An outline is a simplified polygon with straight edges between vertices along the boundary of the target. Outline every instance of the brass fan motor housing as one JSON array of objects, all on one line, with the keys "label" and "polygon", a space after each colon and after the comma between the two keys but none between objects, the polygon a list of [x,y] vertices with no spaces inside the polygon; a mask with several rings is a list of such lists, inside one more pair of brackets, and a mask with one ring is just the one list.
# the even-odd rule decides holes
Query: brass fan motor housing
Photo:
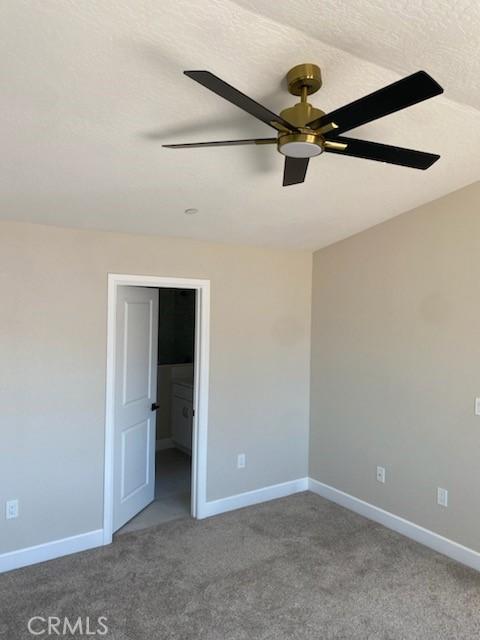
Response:
[{"label": "brass fan motor housing", "polygon": [[292,68],[287,74],[288,91],[293,95],[298,96],[302,95],[302,88],[305,88],[307,95],[310,95],[319,90],[322,85],[321,70],[317,65],[310,63],[303,63]]},{"label": "brass fan motor housing", "polygon": [[321,110],[314,107],[309,102],[300,102],[291,107],[287,108],[281,111],[280,114],[284,119],[295,127],[300,128],[306,127],[307,124],[321,117],[326,114]]}]

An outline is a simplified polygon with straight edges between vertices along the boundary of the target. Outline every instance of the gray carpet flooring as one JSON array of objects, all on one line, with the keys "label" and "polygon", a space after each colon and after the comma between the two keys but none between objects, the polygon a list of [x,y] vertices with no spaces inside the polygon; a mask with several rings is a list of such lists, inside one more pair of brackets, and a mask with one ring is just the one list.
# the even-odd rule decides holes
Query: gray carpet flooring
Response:
[{"label": "gray carpet flooring", "polygon": [[447,640],[480,638],[480,575],[397,534],[308,492],[201,521],[186,518],[117,537],[113,545],[0,575],[0,637],[10,640],[32,639],[25,626],[30,616],[108,617],[109,633],[104,637],[110,640],[310,640],[346,639],[351,640]]}]

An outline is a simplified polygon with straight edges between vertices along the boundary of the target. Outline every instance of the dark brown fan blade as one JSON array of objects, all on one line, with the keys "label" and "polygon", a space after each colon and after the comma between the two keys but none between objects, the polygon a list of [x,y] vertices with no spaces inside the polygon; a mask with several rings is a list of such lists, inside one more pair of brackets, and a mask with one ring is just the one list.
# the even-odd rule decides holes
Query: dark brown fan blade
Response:
[{"label": "dark brown fan blade", "polygon": [[338,142],[347,144],[347,148],[343,150],[332,148],[328,148],[328,142],[324,152],[334,153],[389,163],[424,170],[428,168],[439,159],[440,155],[388,145],[346,137],[339,136],[337,137],[332,137],[332,142],[338,143]]},{"label": "dark brown fan blade", "polygon": [[216,76],[208,71],[202,70],[198,71],[184,71],[184,74],[198,82],[215,93],[256,118],[277,129],[274,125],[277,124],[284,128],[296,132],[296,128],[285,120],[280,116],[272,112]]},{"label": "dark brown fan blade", "polygon": [[411,75],[381,89],[308,123],[309,128],[316,129],[331,122],[339,125],[334,134],[339,134],[408,107],[439,94],[443,93],[443,88],[424,71],[419,71]]},{"label": "dark brown fan blade", "polygon": [[287,186],[304,182],[309,161],[309,158],[297,158],[286,156],[285,158],[283,182],[283,186]]},{"label": "dark brown fan blade", "polygon": [[258,139],[252,139],[232,140],[218,141],[194,143],[167,144],[161,146],[168,148],[185,148],[206,147],[252,145],[273,144],[277,143],[277,138],[262,138]]}]

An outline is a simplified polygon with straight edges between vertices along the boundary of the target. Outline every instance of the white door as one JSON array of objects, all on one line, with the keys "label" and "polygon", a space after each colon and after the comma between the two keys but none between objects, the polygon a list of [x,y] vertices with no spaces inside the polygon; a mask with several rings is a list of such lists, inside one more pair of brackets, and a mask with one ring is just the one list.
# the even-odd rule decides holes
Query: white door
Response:
[{"label": "white door", "polygon": [[114,445],[114,490],[113,531],[117,530],[154,500],[155,482],[155,412],[152,408],[156,401],[157,385],[158,305],[158,289],[120,285],[117,290],[115,374]]}]

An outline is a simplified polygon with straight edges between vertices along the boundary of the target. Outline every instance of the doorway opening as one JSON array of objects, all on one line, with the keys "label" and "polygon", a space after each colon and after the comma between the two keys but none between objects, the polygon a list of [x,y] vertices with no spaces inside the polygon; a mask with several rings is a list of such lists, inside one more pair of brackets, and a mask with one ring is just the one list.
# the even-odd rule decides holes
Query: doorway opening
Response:
[{"label": "doorway opening", "polygon": [[189,516],[191,511],[191,467],[193,424],[193,392],[195,352],[195,303],[196,291],[191,289],[159,288],[158,293],[158,322],[156,328],[158,336],[156,388],[156,400],[150,408],[156,412],[155,426],[154,500],[119,529],[117,535],[146,528],[181,517]]},{"label": "doorway opening", "polygon": [[202,517],[206,500],[206,443],[208,390],[209,282],[201,280],[173,279],[148,276],[125,276],[109,274],[107,378],[104,525],[104,543],[110,543],[114,532],[120,534],[152,526],[183,516]]}]

